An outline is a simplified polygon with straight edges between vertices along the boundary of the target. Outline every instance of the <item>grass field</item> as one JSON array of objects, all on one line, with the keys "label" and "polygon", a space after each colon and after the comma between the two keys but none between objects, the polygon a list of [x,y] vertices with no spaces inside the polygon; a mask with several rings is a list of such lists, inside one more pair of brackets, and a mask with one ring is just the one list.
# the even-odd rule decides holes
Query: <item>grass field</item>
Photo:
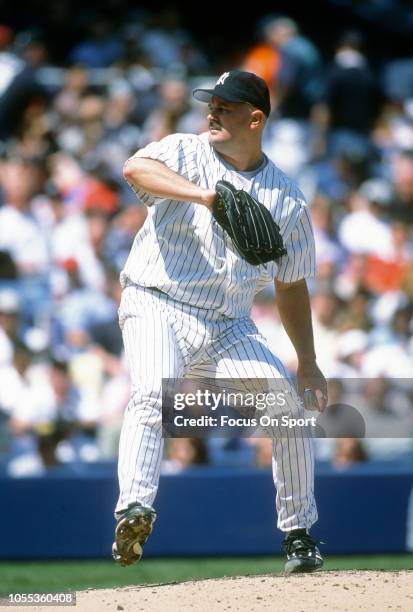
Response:
[{"label": "grass field", "polygon": [[[106,588],[130,585],[177,582],[194,579],[213,578],[227,576],[261,574],[282,572],[284,561],[282,557],[243,557],[245,558],[148,559],[135,566],[124,568],[117,566],[110,560],[27,562],[16,562],[0,563],[0,594],[32,592],[52,592],[93,588]],[[386,570],[413,569],[413,554],[407,555],[329,557],[325,564],[325,570],[344,570],[357,569]]]}]

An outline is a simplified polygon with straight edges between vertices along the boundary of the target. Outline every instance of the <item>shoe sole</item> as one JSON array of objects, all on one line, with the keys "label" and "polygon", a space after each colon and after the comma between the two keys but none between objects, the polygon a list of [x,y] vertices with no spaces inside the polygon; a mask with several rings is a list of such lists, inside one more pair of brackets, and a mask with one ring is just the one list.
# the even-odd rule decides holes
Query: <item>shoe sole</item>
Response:
[{"label": "shoe sole", "polygon": [[112,548],[112,555],[115,561],[122,566],[127,566],[138,562],[141,558],[143,550],[142,546],[147,540],[152,530],[154,519],[150,513],[142,513],[130,518],[126,517],[119,522],[116,528],[115,535],[115,541]]},{"label": "shoe sole", "polygon": [[316,563],[306,561],[302,559],[292,559],[285,564],[285,571],[287,574],[298,573],[311,573],[320,570],[323,566],[323,562],[319,561]]}]

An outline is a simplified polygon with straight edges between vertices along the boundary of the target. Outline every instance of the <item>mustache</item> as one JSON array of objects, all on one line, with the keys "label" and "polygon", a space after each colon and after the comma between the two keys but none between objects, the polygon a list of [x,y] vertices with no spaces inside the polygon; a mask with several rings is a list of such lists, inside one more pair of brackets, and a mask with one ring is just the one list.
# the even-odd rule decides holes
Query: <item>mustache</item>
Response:
[{"label": "mustache", "polygon": [[222,126],[216,121],[211,121],[213,120],[209,121],[209,128],[219,128]]}]

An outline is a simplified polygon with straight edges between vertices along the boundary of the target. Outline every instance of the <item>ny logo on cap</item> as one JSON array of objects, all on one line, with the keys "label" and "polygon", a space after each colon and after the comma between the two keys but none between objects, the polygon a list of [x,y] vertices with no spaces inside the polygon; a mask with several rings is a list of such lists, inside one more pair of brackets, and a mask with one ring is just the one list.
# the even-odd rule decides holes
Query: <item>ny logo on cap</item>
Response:
[{"label": "ny logo on cap", "polygon": [[229,72],[225,72],[219,77],[216,83],[216,85],[223,85],[225,81],[229,75]]}]

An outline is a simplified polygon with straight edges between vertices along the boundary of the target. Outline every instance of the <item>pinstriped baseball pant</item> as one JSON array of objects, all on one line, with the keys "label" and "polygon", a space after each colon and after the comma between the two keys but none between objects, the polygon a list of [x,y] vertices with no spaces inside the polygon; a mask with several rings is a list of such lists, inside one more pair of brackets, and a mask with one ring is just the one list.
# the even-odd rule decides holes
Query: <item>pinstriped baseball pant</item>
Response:
[{"label": "pinstriped baseball pant", "polygon": [[[213,311],[201,309],[177,302],[155,290],[130,285],[123,290],[119,316],[132,388],[130,401],[125,412],[119,447],[118,472],[120,491],[116,512],[120,512],[135,502],[152,507],[157,492],[163,449],[161,404],[162,400],[162,378],[177,378],[218,377],[230,379],[245,378],[280,379],[288,376],[283,364],[268,348],[266,341],[249,318],[233,319],[225,318]],[[284,531],[300,528],[308,528],[318,519],[314,495],[314,458],[311,438],[293,433],[290,437],[278,436],[273,439],[273,477],[277,492],[276,501],[279,528]],[[290,415],[296,417],[303,416],[299,402],[295,402]]]}]

